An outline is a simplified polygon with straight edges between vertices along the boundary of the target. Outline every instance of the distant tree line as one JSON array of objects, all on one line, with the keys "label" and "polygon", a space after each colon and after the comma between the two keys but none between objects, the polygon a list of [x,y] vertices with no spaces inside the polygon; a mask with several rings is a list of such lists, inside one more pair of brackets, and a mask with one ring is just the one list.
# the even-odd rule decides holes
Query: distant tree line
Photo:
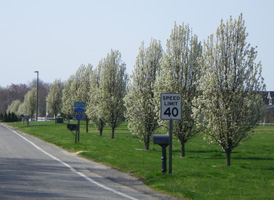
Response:
[{"label": "distant tree line", "polygon": [[14,112],[10,113],[11,112],[6,113],[5,111],[4,115],[2,112],[0,115],[0,120],[2,120],[4,122],[14,122],[18,121],[18,117]]},{"label": "distant tree line", "polygon": [[[17,117],[19,119],[21,114],[22,115],[28,115],[34,117],[35,110],[36,106],[36,94],[37,90],[36,81],[35,78],[32,82],[27,85],[25,84],[13,84],[4,88],[0,87],[0,112],[4,117],[4,113],[14,113]],[[39,116],[46,116],[46,98],[49,92],[50,87],[50,83],[45,83],[41,80],[40,82],[39,80],[39,109],[38,107],[39,112]]]},{"label": "distant tree line", "polygon": [[[60,115],[68,119],[73,119],[74,102],[86,102],[86,122],[92,121],[101,136],[106,123],[112,128],[111,138],[114,138],[115,129],[122,121],[127,120],[129,131],[138,136],[148,151],[151,138],[161,127],[168,129],[168,122],[160,120],[159,112],[160,108],[160,93],[182,93],[182,120],[174,122],[173,129],[174,134],[181,143],[181,156],[185,157],[185,144],[195,135],[202,132],[209,143],[218,143],[226,153],[228,167],[230,163],[230,155],[233,149],[250,137],[250,132],[264,115],[265,108],[260,91],[265,91],[265,87],[261,73],[262,68],[260,62],[256,63],[257,50],[246,42],[247,34],[245,24],[241,13],[237,20],[230,17],[226,23],[222,20],[215,34],[210,35],[202,44],[189,26],[184,24],[179,25],[175,24],[167,41],[165,52],[162,48],[160,41],[152,39],[148,47],[142,41],[136,60],[133,73],[130,78],[126,73],[126,66],[122,59],[121,51],[112,50],[94,67],[90,64],[82,66],[64,82],[57,80],[50,84],[39,82],[39,116],[55,116]],[[26,114],[33,118],[35,113],[36,103],[36,87],[35,80],[29,86],[23,85],[13,85],[5,89],[0,88],[0,101],[4,103],[0,109],[1,113],[14,113],[15,115]],[[19,96],[14,96],[15,90]]]}]

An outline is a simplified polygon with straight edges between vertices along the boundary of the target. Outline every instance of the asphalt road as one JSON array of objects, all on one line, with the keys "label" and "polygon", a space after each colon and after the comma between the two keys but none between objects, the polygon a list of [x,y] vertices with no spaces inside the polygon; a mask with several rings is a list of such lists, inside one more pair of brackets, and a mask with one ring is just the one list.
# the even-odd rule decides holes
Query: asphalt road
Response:
[{"label": "asphalt road", "polygon": [[0,124],[0,199],[10,200],[15,199],[48,199],[53,200],[58,199],[87,199],[106,200],[125,199],[134,200],[138,199],[142,200],[151,199],[174,199],[174,198],[157,193],[146,187],[142,182],[128,174],[119,172],[109,167],[87,160],[76,155],[65,151],[51,144],[42,141],[36,138],[21,132],[13,128]]}]

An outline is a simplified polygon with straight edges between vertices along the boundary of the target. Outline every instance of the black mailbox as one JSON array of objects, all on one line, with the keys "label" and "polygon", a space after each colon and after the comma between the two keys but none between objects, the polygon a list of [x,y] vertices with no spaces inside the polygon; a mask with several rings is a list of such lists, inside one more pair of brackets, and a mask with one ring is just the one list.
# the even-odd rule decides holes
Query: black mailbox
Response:
[{"label": "black mailbox", "polygon": [[165,145],[169,145],[169,135],[153,135],[153,140],[154,144]]},{"label": "black mailbox", "polygon": [[169,135],[153,135],[153,140],[154,144],[157,144],[161,146],[162,148],[162,173],[166,173],[167,170],[166,165],[166,159],[167,161],[166,154],[166,148],[169,144]]},{"label": "black mailbox", "polygon": [[19,116],[25,119],[29,119],[31,117],[29,115],[23,114],[25,115],[21,115]]},{"label": "black mailbox", "polygon": [[30,116],[25,114],[24,115],[20,115],[21,118],[22,116],[22,121],[24,125],[24,121],[27,121],[27,126],[29,126],[29,122]]},{"label": "black mailbox", "polygon": [[78,124],[67,124],[67,128],[72,131],[74,130],[78,130]]},{"label": "black mailbox", "polygon": [[63,123],[63,118],[56,118],[56,123]]}]

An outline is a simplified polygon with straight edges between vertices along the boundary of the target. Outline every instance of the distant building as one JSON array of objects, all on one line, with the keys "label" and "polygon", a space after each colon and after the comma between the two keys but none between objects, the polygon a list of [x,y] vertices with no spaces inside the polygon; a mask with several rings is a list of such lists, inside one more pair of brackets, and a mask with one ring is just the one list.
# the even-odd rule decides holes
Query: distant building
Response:
[{"label": "distant building", "polygon": [[269,92],[265,92],[264,95],[264,101],[266,105],[267,112],[266,114],[265,121],[263,122],[268,123],[273,123],[274,121],[274,105],[272,103],[272,97],[274,97],[274,91],[267,91]]},{"label": "distant building", "polygon": [[272,100],[271,93],[269,91],[268,94],[267,98],[269,101],[268,105],[271,106],[272,106]]}]

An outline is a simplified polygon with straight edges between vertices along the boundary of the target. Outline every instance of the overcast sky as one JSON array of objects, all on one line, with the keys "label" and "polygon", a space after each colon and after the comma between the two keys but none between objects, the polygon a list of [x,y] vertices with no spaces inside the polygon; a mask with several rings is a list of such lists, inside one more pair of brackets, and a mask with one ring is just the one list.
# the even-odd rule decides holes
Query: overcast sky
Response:
[{"label": "overcast sky", "polygon": [[37,77],[34,71],[39,71],[39,78],[45,82],[51,83],[56,79],[67,80],[78,68],[82,64],[92,64],[95,68],[100,60],[104,58],[111,49],[120,51],[122,55],[122,60],[126,63],[128,75],[132,73],[136,57],[142,41],[148,46],[152,38],[160,40],[164,49],[175,22],[179,24],[189,24],[193,31],[202,41],[215,32],[220,23],[221,19],[227,21],[231,15],[235,20],[242,12],[248,34],[247,42],[253,47],[257,46],[258,56],[257,61],[262,61],[263,75],[268,90],[274,90],[274,67],[273,63],[274,29],[274,0],[268,0],[95,0],[0,0],[0,86],[5,87],[13,83],[18,84],[23,83],[27,84]]}]

